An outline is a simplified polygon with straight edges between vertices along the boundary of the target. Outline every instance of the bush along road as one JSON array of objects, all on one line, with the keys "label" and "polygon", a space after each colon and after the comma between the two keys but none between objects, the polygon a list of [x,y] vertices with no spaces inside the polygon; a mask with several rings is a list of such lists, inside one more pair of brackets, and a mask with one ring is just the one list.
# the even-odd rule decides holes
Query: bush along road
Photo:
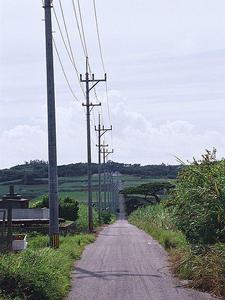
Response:
[{"label": "bush along road", "polygon": [[166,201],[162,201],[160,204],[147,206],[139,208],[129,216],[129,221],[133,224],[149,233],[152,237],[160,242],[169,252],[173,270],[180,278],[188,280],[189,286],[210,292],[225,299],[225,160],[219,161],[216,160],[215,151],[211,152],[207,151],[200,162],[195,160],[190,165],[184,166],[178,177],[175,190],[172,193],[172,197]]}]

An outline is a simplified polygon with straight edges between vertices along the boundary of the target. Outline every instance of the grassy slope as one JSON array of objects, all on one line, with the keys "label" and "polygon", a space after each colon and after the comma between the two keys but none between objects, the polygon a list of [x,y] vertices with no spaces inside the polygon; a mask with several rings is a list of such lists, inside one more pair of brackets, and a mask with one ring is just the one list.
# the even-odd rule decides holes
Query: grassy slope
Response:
[{"label": "grassy slope", "polygon": [[171,209],[167,209],[161,205],[156,205],[154,206],[147,206],[136,210],[130,215],[129,220],[131,223],[144,230],[151,235],[157,240],[169,251],[174,271],[179,277],[190,280],[190,284],[192,287],[199,288],[204,291],[209,291],[225,299],[225,244],[216,244],[213,246],[209,246],[202,248],[192,246],[187,242],[185,237],[174,225]]},{"label": "grassy slope", "polygon": [[[80,202],[87,202],[87,178],[84,176],[77,176],[75,177],[59,177],[59,193],[60,197],[64,197],[69,196],[74,198]],[[48,193],[48,186],[46,183],[42,184],[30,185],[24,185],[18,184],[18,179],[17,181],[0,183],[0,196],[4,194],[8,193],[9,185],[13,183],[15,187],[16,192],[26,198],[33,200],[38,200],[42,196]],[[125,175],[119,177],[123,182],[125,187],[130,186],[134,186],[139,184],[148,182],[154,179],[146,178],[142,178],[138,176],[133,176]],[[93,200],[96,201],[97,199],[97,191],[98,177],[93,175]]]},{"label": "grassy slope", "polygon": [[29,248],[25,251],[19,254],[9,254],[0,256],[0,289],[2,289],[2,294],[12,299],[40,299],[53,300],[62,299],[68,292],[70,285],[71,269],[75,260],[79,259],[84,247],[95,239],[94,235],[80,234],[81,235],[60,237],[60,248],[57,250],[47,248],[48,242],[48,236],[37,236],[29,239]]}]

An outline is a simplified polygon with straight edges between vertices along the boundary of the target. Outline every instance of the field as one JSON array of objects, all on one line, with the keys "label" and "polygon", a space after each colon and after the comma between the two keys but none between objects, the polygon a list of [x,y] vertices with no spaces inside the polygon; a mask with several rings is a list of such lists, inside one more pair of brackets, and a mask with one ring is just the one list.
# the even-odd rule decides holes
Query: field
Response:
[{"label": "field", "polygon": [[[63,198],[69,196],[77,200],[82,203],[85,203],[87,200],[87,177],[83,176],[79,176],[75,177],[59,177],[59,196]],[[38,200],[42,196],[47,194],[48,190],[47,179],[39,179],[37,184],[30,185],[26,185],[20,184],[19,180],[15,181],[7,182],[0,183],[0,197],[5,194],[8,193],[9,185],[13,184],[15,188],[16,193],[21,194],[25,198],[29,199],[33,201]],[[143,178],[139,176],[122,175],[117,178],[122,181],[124,187],[133,186],[148,182],[154,180],[160,180],[158,179],[154,179],[146,177]],[[97,201],[98,181],[98,176],[93,174],[93,201]],[[43,183],[40,182],[43,181]]]}]

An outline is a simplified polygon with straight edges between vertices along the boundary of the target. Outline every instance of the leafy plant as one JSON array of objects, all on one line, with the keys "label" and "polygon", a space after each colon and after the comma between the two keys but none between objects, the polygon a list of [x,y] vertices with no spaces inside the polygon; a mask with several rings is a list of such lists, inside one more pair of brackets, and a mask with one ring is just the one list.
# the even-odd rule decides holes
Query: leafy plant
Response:
[{"label": "leafy plant", "polygon": [[111,212],[107,211],[102,211],[101,214],[102,223],[105,224],[110,224],[113,219],[113,214]]},{"label": "leafy plant", "polygon": [[66,198],[60,201],[59,210],[59,216],[64,219],[72,221],[76,221],[78,217],[79,205],[78,201],[75,200],[71,198],[67,197]]},{"label": "leafy plant", "polygon": [[216,150],[212,152],[208,151],[202,156],[202,160],[198,161],[194,160],[190,165],[185,166],[179,174],[175,192],[174,193],[174,202],[176,210],[176,223],[179,229],[184,232],[190,242],[196,244],[213,244],[219,242],[225,242],[225,160],[217,161],[216,158]]}]

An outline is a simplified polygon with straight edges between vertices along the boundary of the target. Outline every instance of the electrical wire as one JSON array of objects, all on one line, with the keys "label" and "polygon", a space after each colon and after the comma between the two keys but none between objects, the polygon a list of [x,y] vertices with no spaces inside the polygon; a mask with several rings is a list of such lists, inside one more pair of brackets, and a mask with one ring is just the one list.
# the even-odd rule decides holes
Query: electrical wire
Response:
[{"label": "electrical wire", "polygon": [[73,90],[66,74],[62,61],[60,57],[60,55],[55,41],[54,37],[52,37],[54,48],[58,58],[63,74],[67,83],[69,89],[72,95],[77,102],[79,102],[79,100],[77,96],[75,94]]},{"label": "electrical wire", "polygon": [[[80,35],[82,35],[82,39],[80,40],[83,40],[84,48],[85,51],[84,52],[86,57],[88,57],[88,50],[87,45],[85,32],[84,28],[84,24],[82,15],[82,11],[81,7],[80,2],[81,1],[77,0],[79,16],[79,18],[81,26],[81,32],[80,32],[80,28],[78,25],[78,29],[80,33]],[[93,89],[95,97],[98,102],[100,102],[98,97],[97,95],[96,88]],[[88,65],[90,75],[92,73],[90,64],[90,60],[88,58]],[[75,16],[77,24],[79,24],[78,19],[77,17],[76,19],[77,14],[75,12],[76,16]],[[99,113],[99,106],[98,108],[97,107]],[[74,4],[74,0],[72,0],[73,2]],[[75,4],[74,7],[75,9]]]},{"label": "electrical wire", "polygon": [[72,0],[72,2],[73,10],[76,22],[76,23],[78,30],[80,39],[82,46],[83,51],[86,58],[88,56],[86,44],[83,40],[81,31],[79,22],[77,13],[76,8],[74,1],[75,0]]},{"label": "electrical wire", "polygon": [[[93,1],[94,13],[95,17],[95,21],[97,34],[99,50],[100,55],[101,59],[102,67],[105,74],[106,72],[105,65],[104,61],[102,48],[101,41],[99,26],[98,18],[97,13],[96,1],[94,0]],[[108,114],[108,116],[110,124],[111,124],[111,118],[110,114],[109,99],[108,90],[108,86],[107,82],[105,82],[106,98]],[[111,141],[113,145],[113,139],[112,130],[111,132]]]},{"label": "electrical wire", "polygon": [[84,45],[85,49],[86,56],[88,56],[87,45],[86,41],[84,28],[83,24],[83,20],[81,10],[80,2],[81,1],[77,0],[78,6],[79,15],[81,27],[83,38]]},{"label": "electrical wire", "polygon": [[[85,96],[85,93],[82,85],[80,81],[78,69],[76,65],[72,48],[70,40],[70,38],[67,26],[65,19],[64,11],[63,8],[61,0],[59,0],[59,4],[61,13],[64,26],[64,27],[66,34],[67,41],[69,46],[69,51],[67,46],[66,48],[68,54],[70,51],[70,53],[69,57],[72,59],[70,59],[74,67],[77,77],[80,87],[84,96]],[[58,22],[57,20],[58,27],[60,28],[60,34],[63,39],[64,46],[66,45],[65,40],[64,36],[63,38],[62,30],[58,19],[57,17]],[[57,16],[55,10],[54,11],[55,16]]]},{"label": "electrical wire", "polygon": [[94,0],[93,1],[94,10],[95,18],[96,28],[97,32],[98,42],[99,49],[102,65],[104,73],[106,73],[105,68],[105,66],[103,56],[101,42],[99,28],[97,13],[96,5],[96,1]]}]

